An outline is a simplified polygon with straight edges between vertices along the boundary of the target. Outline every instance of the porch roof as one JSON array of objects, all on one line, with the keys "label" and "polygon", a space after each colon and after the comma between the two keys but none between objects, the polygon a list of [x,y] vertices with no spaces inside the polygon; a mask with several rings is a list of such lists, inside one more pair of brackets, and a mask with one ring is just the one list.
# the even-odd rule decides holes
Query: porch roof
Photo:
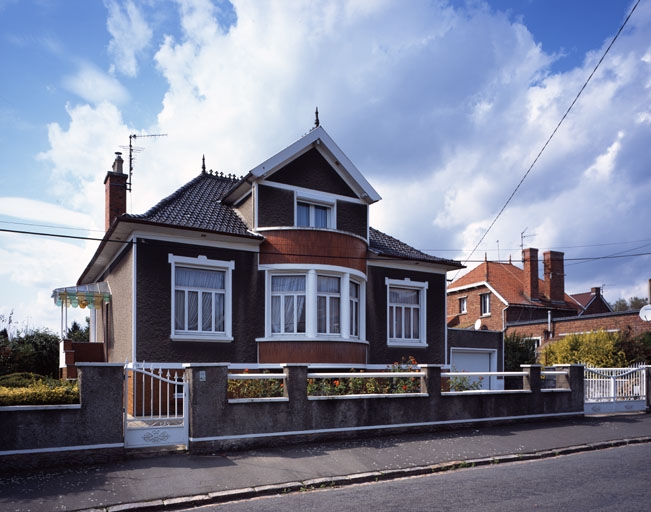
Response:
[{"label": "porch roof", "polygon": [[104,303],[109,303],[111,297],[110,288],[107,282],[89,283],[88,284],[58,288],[53,291],[51,296],[56,306],[61,307],[78,307],[83,308],[88,307],[92,309],[100,307]]}]

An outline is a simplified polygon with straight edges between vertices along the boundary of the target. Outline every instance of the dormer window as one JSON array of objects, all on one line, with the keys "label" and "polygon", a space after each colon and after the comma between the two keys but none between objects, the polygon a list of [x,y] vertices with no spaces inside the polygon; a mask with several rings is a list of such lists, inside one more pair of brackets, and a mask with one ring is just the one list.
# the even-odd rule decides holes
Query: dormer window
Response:
[{"label": "dormer window", "polygon": [[316,203],[298,200],[296,204],[296,226],[301,227],[307,227],[328,229],[333,227],[332,218],[332,205]]}]

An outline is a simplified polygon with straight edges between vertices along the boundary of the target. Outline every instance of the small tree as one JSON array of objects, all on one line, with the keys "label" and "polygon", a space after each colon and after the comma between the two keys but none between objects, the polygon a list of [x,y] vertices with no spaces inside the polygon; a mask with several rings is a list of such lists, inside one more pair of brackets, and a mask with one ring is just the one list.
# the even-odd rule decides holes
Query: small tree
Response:
[{"label": "small tree", "polygon": [[78,342],[89,342],[90,321],[90,317],[86,317],[86,326],[82,329],[78,322],[74,321],[70,327],[67,332],[67,338],[73,341]]},{"label": "small tree", "polygon": [[600,367],[622,367],[628,364],[625,354],[620,345],[620,336],[615,333],[608,333],[601,330],[583,334],[575,334],[569,335],[561,340],[549,344],[544,351],[543,359],[546,365],[559,364],[573,364],[584,363]]},{"label": "small tree", "polygon": [[505,337],[504,342],[504,371],[520,371],[523,364],[534,364],[536,361],[536,349],[535,340],[530,337],[526,337],[516,333],[512,333]]},{"label": "small tree", "polygon": [[628,300],[621,298],[614,302],[611,307],[616,312],[620,312],[634,310],[639,310],[648,303],[648,299],[635,296],[628,299]]},{"label": "small tree", "polygon": [[37,329],[26,333],[19,333],[10,340],[5,337],[0,337],[0,375],[21,372],[30,372],[45,376],[58,377],[59,347],[59,337],[46,329]]}]

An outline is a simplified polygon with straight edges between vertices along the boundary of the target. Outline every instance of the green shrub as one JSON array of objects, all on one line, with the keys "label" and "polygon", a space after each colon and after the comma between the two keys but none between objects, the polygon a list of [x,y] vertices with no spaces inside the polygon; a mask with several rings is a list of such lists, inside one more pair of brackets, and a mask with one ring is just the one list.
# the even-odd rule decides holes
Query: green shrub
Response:
[{"label": "green shrub", "polygon": [[[53,379],[47,379],[37,375],[27,374],[12,374],[4,378],[0,384],[0,406],[27,405],[48,405],[71,404],[79,403],[79,390],[77,382],[60,381]],[[23,382],[24,386],[14,386],[19,382]]]},{"label": "green shrub", "polygon": [[[283,374],[278,374],[278,378],[268,379],[239,379],[229,380],[228,385],[228,399],[257,398],[266,398],[283,397],[284,391]],[[269,374],[269,370],[265,370],[261,373]],[[243,373],[248,374],[248,369],[244,369]]]},{"label": "green shrub", "polygon": [[[333,378],[308,378],[307,392],[309,396],[325,396],[369,394],[393,394],[416,393],[421,392],[421,374],[413,377],[390,377],[391,372],[420,372],[417,361],[410,355],[407,359],[403,358],[400,362],[395,362],[386,369],[387,377],[373,378],[355,377]],[[351,368],[351,374],[357,371]],[[360,370],[360,374],[365,373]]]},{"label": "green shrub", "polygon": [[46,380],[46,377],[37,374],[26,372],[19,372],[6,375],[0,376],[0,386],[3,387],[13,388],[28,387],[37,382]]},{"label": "green shrub", "polygon": [[579,364],[583,363],[603,368],[614,367],[625,367],[628,363],[625,355],[620,345],[620,335],[616,333],[611,333],[601,330],[583,334],[572,334],[565,337],[548,345],[544,352],[544,365],[563,364]]}]

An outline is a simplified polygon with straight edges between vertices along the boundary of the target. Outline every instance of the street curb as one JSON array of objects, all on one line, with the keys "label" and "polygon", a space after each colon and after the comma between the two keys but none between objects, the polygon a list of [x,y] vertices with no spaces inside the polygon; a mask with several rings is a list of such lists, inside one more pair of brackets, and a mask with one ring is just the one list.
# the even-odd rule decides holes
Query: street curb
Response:
[{"label": "street curb", "polygon": [[212,492],[191,496],[162,499],[116,505],[101,508],[83,509],[78,512],[135,512],[160,510],[171,511],[206,505],[224,503],[260,497],[318,490],[360,484],[394,480],[411,477],[491,465],[534,460],[599,450],[622,446],[646,443],[651,443],[651,435],[637,438],[606,441],[565,447],[535,452],[502,455],[481,458],[449,461],[423,466],[383,470],[330,477],[323,477],[299,481]]}]

